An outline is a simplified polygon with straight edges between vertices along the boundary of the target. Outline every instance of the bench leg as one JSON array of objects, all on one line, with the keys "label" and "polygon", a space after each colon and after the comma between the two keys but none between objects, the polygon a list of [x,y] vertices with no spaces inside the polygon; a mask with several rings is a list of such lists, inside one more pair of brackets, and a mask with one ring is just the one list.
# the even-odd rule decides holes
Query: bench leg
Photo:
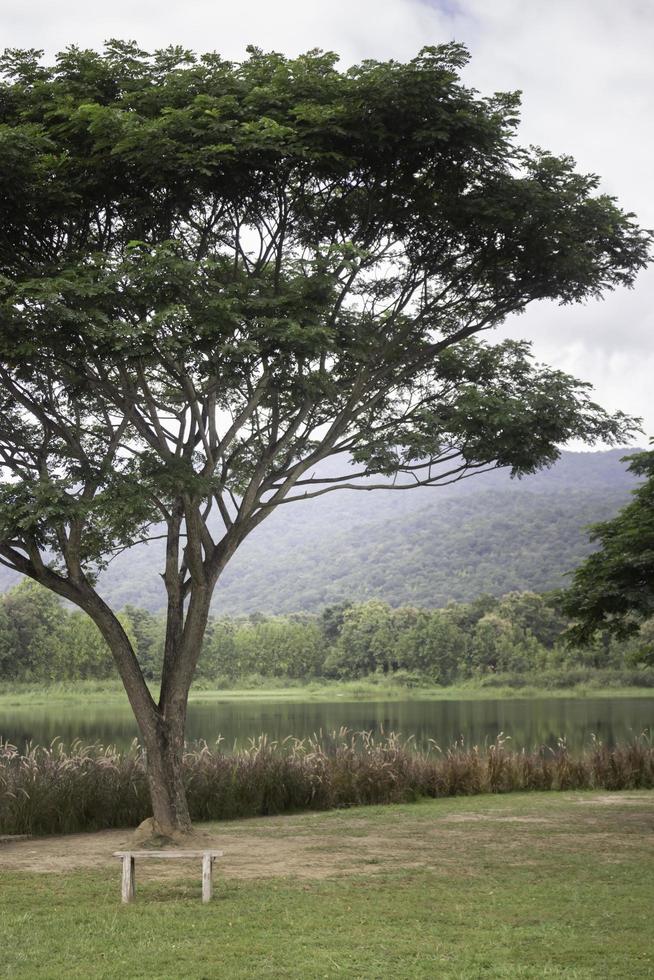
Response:
[{"label": "bench leg", "polygon": [[207,903],[211,900],[213,893],[213,856],[204,854],[202,862],[202,902]]},{"label": "bench leg", "polygon": [[122,903],[129,903],[133,901],[135,894],[135,860],[133,856],[129,855],[122,856]]}]

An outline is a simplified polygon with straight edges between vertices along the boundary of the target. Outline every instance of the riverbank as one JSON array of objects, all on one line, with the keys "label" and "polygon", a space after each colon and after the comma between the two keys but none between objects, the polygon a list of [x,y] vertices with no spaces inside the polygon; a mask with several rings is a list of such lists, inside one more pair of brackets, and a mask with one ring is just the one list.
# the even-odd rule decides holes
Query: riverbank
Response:
[{"label": "riverbank", "polygon": [[630,978],[652,977],[654,961],[650,939],[654,884],[651,829],[654,812],[654,791],[620,793],[539,793],[423,801],[419,803],[200,825],[205,842],[226,852],[216,865],[214,902],[202,906],[197,864],[146,863],[139,867],[136,904],[120,906],[120,866],[110,855],[128,841],[125,832],[117,831],[0,845],[0,940],[4,975],[27,980],[58,977],[153,978],[226,976],[233,980],[267,977],[313,980],[326,977],[403,977],[409,980],[518,977],[524,980],[546,977]]},{"label": "riverbank", "polygon": [[[503,684],[501,678],[492,678],[492,683],[477,680],[449,686],[437,686],[406,684],[380,677],[344,682],[268,682],[264,684],[220,689],[196,684],[189,693],[191,702],[286,701],[328,702],[339,700],[348,701],[445,701],[550,698],[654,698],[654,686],[625,686],[618,683],[620,677],[609,677],[607,672],[599,672],[588,680],[559,687],[521,680],[519,684]],[[54,683],[50,685],[26,683],[0,683],[0,707],[70,702],[74,704],[119,702],[126,705],[127,699],[120,681],[76,681]],[[156,698],[157,686],[151,686],[152,693]]]}]

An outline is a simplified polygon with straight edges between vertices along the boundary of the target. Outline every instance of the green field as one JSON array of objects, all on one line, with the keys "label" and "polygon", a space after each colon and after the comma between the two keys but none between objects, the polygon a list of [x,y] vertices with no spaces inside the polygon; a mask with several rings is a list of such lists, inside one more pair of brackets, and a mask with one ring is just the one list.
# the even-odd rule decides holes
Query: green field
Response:
[{"label": "green field", "polygon": [[[225,849],[212,905],[201,905],[198,870],[174,865],[165,874],[157,862],[137,868],[137,900],[131,907],[119,904],[119,866],[108,857],[122,839],[119,832],[0,845],[0,976],[20,978],[245,978],[486,978],[633,978],[654,976],[654,954],[651,942],[651,910],[654,905],[654,791],[609,794],[583,793],[521,795],[447,799],[400,806],[372,807],[202,826],[205,839]],[[35,873],[34,865],[47,865],[51,873]]]},{"label": "green field", "polygon": [[[329,702],[339,699],[352,701],[379,700],[478,700],[587,697],[591,698],[654,697],[654,687],[620,687],[581,685],[558,688],[539,688],[536,684],[521,688],[484,686],[475,682],[444,687],[414,687],[397,683],[364,679],[360,681],[304,683],[221,689],[198,686],[190,694],[190,701],[234,701],[245,700]],[[59,702],[84,703],[107,703],[112,701],[128,703],[120,681],[76,681],[49,685],[22,683],[0,683],[0,707]]]}]

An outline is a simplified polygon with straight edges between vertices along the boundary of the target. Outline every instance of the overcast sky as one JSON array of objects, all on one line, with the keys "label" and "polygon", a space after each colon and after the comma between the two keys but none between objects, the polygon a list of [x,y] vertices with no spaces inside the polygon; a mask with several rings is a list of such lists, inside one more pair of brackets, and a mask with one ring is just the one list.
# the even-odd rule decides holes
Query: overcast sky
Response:
[{"label": "overcast sky", "polygon": [[[395,0],[251,0],[186,0],[178,4],[165,0],[0,0],[0,46],[43,48],[49,56],[71,43],[99,48],[107,37],[135,39],[146,49],[180,43],[197,51],[216,50],[228,58],[239,59],[248,43],[294,55],[315,46],[339,52],[344,66],[365,58],[410,58],[424,45],[453,40],[464,41],[472,55],[465,79],[485,94],[510,88],[523,90],[522,141],[574,156],[581,169],[602,175],[602,188],[618,197],[622,206],[636,213],[642,225],[654,229],[654,3],[650,0]],[[654,435],[654,268],[640,276],[633,291],[622,290],[583,307],[561,307],[542,303],[508,324],[503,333],[532,339],[538,358],[593,383],[597,400],[607,408],[644,416],[646,435]]]}]

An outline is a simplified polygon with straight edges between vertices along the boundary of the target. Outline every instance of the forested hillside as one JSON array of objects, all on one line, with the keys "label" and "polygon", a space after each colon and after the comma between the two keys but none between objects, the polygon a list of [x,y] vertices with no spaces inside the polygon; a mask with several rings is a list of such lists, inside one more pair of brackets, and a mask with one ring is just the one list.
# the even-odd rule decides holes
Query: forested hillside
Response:
[{"label": "forested hillside", "polygon": [[[483,593],[501,595],[513,591],[543,591],[563,585],[566,576],[591,549],[584,527],[614,515],[627,500],[634,481],[620,461],[623,449],[598,453],[565,453],[554,468],[519,481],[500,471],[480,476],[448,488],[430,488],[407,491],[339,491],[314,500],[279,508],[244,544],[230,564],[217,590],[214,606],[216,614],[314,612],[332,603],[380,598],[392,605],[443,606],[450,600],[469,601]],[[164,607],[164,591],[160,575],[164,542],[158,541],[117,556],[101,578],[104,594],[119,609],[130,603],[156,612]],[[3,570],[0,583],[4,590],[17,580]]]}]

